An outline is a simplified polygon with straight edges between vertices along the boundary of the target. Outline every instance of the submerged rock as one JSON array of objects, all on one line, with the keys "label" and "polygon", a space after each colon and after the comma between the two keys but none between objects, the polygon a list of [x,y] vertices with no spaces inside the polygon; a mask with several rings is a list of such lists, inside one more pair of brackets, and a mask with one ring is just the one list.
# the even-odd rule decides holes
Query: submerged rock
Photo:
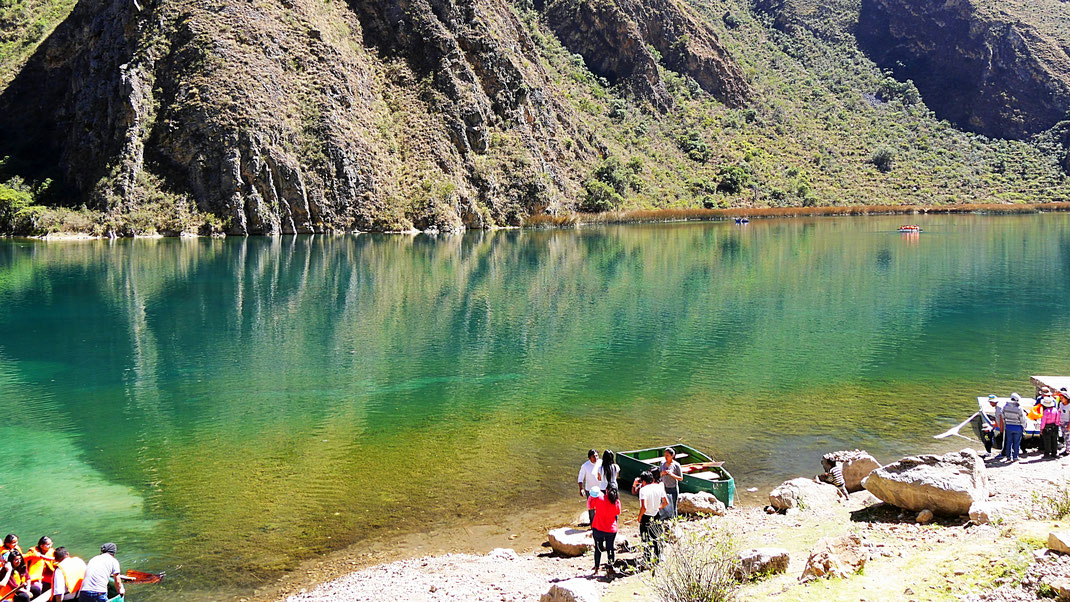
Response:
[{"label": "submerged rock", "polygon": [[984,463],[974,450],[966,449],[941,456],[927,455],[908,457],[873,471],[863,482],[864,487],[879,499],[898,507],[917,512],[928,509],[937,514],[952,515],[968,514],[971,506],[975,501],[988,499],[988,481]]},{"label": "submerged rock", "polygon": [[784,482],[769,494],[770,505],[778,511],[785,511],[791,508],[808,509],[815,509],[835,505],[838,501],[839,495],[835,486],[804,478],[796,478]]},{"label": "submerged rock", "polygon": [[800,579],[803,582],[828,577],[844,578],[861,570],[864,566],[868,556],[858,535],[854,534],[849,534],[838,537],[822,538],[812,550]]}]

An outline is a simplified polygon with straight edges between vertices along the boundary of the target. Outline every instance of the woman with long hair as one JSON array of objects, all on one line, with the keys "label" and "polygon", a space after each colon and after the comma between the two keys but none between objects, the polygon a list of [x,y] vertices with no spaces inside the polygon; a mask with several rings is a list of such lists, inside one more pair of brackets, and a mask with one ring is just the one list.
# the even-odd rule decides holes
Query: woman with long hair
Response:
[{"label": "woman with long hair", "polygon": [[615,460],[615,454],[612,450],[606,449],[603,453],[599,475],[599,479],[606,483],[605,489],[614,488],[615,490],[618,486],[619,468]]},{"label": "woman with long hair", "polygon": [[621,512],[621,506],[617,487],[611,483],[605,494],[591,500],[595,512],[592,521],[592,533],[594,540],[594,574],[600,569],[601,552],[605,551],[607,555],[607,571],[613,571],[613,564],[615,560],[615,537],[617,533],[617,519]]}]

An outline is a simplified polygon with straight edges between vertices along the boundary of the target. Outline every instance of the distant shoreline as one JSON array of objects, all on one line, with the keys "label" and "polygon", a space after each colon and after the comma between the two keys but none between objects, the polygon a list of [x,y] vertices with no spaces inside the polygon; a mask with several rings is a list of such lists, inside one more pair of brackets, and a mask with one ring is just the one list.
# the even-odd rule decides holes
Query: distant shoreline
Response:
[{"label": "distant shoreline", "polygon": [[757,218],[804,217],[815,216],[863,216],[985,213],[1004,214],[1017,214],[1070,211],[1070,201],[1032,204],[1010,204],[992,203],[949,205],[868,205],[766,208],[688,209],[645,209],[598,213],[570,213],[558,215],[538,215],[525,218],[522,228],[564,228],[583,225],[683,222],[688,221],[722,221],[738,217]]},{"label": "distant shoreline", "polygon": [[[520,226],[491,227],[485,230],[502,230],[568,228],[585,225],[605,225],[682,222],[705,222],[724,221],[740,217],[755,219],[832,216],[942,215],[976,213],[981,214],[1023,214],[1053,212],[1070,212],[1070,202],[1020,204],[990,203],[949,205],[870,205],[709,209],[689,208],[638,209],[598,213],[569,212],[556,215],[539,214],[525,218]],[[56,232],[42,235],[15,235],[0,232],[0,238],[5,238],[64,242],[109,239],[107,235],[96,235],[80,232]],[[165,234],[156,233],[146,235],[116,236],[120,239],[198,238],[227,238],[224,234],[205,235],[169,232]],[[436,230],[376,231],[340,231],[317,233],[313,235],[395,234],[405,235],[438,234]],[[250,237],[296,236],[300,234],[279,234],[244,235]],[[467,229],[459,232],[478,231],[482,229]]]}]

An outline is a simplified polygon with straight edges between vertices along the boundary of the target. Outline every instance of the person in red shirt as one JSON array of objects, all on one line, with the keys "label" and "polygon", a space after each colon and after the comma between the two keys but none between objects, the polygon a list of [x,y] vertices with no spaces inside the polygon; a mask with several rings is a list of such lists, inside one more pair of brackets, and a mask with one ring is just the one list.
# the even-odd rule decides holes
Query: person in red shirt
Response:
[{"label": "person in red shirt", "polygon": [[615,537],[617,533],[617,519],[621,512],[621,507],[617,487],[609,487],[603,496],[600,491],[596,496],[593,490],[587,506],[595,511],[592,521],[592,534],[594,538],[594,573],[598,573],[600,566],[601,552],[605,551],[607,555],[607,572],[613,571],[613,564],[615,560]]}]

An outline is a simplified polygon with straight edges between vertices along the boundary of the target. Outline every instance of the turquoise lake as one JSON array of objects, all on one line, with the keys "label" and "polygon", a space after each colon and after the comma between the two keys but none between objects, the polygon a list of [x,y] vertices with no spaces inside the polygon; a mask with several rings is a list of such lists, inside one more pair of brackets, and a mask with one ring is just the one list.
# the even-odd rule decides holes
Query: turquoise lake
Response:
[{"label": "turquoise lake", "polygon": [[[203,240],[36,241],[0,238],[0,455],[0,531],[18,533],[26,548],[45,533],[87,559],[104,541],[117,541],[124,567],[168,571],[166,584],[138,589],[130,600],[223,599],[273,581],[299,561],[394,534],[487,521],[576,497],[575,475],[588,447],[626,449],[682,440],[727,461],[741,491],[816,472],[821,452],[862,446],[885,462],[909,453],[969,445],[931,439],[976,410],[975,395],[1027,390],[1029,374],[1070,374],[1070,214],[1004,216],[981,215],[757,220],[744,228],[730,223],[690,223],[474,233],[451,237],[367,235]],[[899,235],[896,226],[921,223],[922,235]]]}]

